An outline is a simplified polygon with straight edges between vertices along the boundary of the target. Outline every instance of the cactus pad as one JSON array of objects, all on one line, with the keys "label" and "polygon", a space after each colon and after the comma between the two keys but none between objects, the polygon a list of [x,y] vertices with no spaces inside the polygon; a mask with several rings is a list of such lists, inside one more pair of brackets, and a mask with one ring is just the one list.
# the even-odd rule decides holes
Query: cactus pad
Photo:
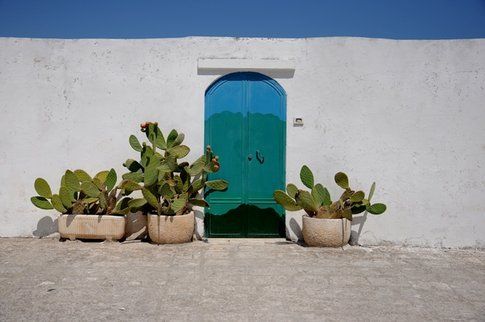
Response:
[{"label": "cactus pad", "polygon": [[273,197],[277,203],[281,205],[285,209],[289,211],[295,211],[303,209],[298,205],[297,204],[295,200],[294,200],[283,191],[281,190],[277,190],[273,193]]},{"label": "cactus pad", "polygon": [[53,209],[53,205],[44,197],[38,196],[36,196],[31,198],[31,202],[38,208],[46,210]]},{"label": "cactus pad", "polygon": [[337,185],[344,189],[348,189],[349,187],[349,182],[348,178],[346,174],[342,172],[337,172],[339,173],[335,174],[335,178],[334,178]]},{"label": "cactus pad", "polygon": [[314,177],[312,171],[307,167],[309,166],[303,165],[300,172],[300,178],[302,182],[307,188],[312,189],[314,185]]},{"label": "cactus pad", "polygon": [[35,180],[34,187],[35,189],[38,194],[42,197],[47,198],[51,198],[52,196],[52,192],[50,187],[46,180],[42,178],[38,178]]}]

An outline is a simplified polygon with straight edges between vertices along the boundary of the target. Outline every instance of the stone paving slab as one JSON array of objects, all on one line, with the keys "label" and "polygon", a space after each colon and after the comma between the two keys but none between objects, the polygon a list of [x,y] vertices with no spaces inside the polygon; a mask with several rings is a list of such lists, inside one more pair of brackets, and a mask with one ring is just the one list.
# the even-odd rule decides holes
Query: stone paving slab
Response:
[{"label": "stone paving slab", "polygon": [[303,247],[283,240],[218,239],[181,245],[155,245],[138,242],[113,243],[79,242],[62,242],[52,239],[20,239],[2,238],[0,242],[0,321],[92,321],[96,320],[177,321],[194,320],[205,321],[358,321],[485,320],[485,252],[478,250],[448,250],[390,247],[324,249]]}]

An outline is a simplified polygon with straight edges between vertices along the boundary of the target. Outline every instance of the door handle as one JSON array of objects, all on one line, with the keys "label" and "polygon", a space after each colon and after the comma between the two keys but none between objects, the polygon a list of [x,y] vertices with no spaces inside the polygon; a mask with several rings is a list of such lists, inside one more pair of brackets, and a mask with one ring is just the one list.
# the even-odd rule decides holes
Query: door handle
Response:
[{"label": "door handle", "polygon": [[260,151],[258,149],[256,152],[256,157],[257,159],[261,164],[264,163],[264,157]]},{"label": "door handle", "polygon": [[253,157],[252,154],[249,154],[247,157],[249,161],[251,161]]}]

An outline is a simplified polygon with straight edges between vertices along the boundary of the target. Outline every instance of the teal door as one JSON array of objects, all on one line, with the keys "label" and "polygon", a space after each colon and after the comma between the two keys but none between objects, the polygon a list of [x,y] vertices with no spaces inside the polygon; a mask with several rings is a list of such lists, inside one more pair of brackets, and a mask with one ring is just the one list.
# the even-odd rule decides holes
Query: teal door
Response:
[{"label": "teal door", "polygon": [[285,148],[286,126],[286,94],[280,85],[274,80],[259,73],[242,72],[227,75],[219,79],[208,88],[205,95],[205,144],[210,146],[219,157],[221,165],[220,171],[210,176],[211,179],[223,178],[229,181],[229,188],[224,192],[209,192],[206,198],[211,207],[206,209],[206,234],[210,237],[275,237],[284,236],[284,210],[273,200],[272,195],[275,189],[283,189],[285,185]]}]

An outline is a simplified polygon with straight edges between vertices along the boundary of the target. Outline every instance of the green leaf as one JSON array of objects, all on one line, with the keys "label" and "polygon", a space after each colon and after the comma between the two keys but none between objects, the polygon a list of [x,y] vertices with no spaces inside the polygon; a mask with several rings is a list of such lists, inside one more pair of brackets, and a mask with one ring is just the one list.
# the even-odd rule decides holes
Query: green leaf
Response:
[{"label": "green leaf", "polygon": [[339,173],[335,174],[335,178],[334,178],[337,185],[344,189],[348,189],[349,187],[349,182],[348,178],[346,174],[342,172],[337,172]]},{"label": "green leaf", "polygon": [[351,221],[352,221],[352,213],[351,209],[347,208],[341,211],[342,218],[345,218]]},{"label": "green leaf", "polygon": [[99,190],[103,190],[105,189],[105,185],[102,183],[100,179],[95,177],[96,178],[93,178],[92,182],[97,186]]},{"label": "green leaf", "polygon": [[350,201],[358,203],[358,202],[362,202],[365,197],[365,193],[362,191],[357,191],[350,197]]},{"label": "green leaf", "polygon": [[323,191],[323,197],[324,197],[323,201],[323,205],[326,206],[328,206],[332,204],[332,202],[329,191],[324,186],[322,193]]},{"label": "green leaf", "polygon": [[130,180],[138,183],[143,181],[144,180],[144,176],[142,172],[131,172],[122,175],[122,178],[126,180]]},{"label": "green leaf", "polygon": [[132,135],[130,135],[129,139],[129,143],[130,145],[135,151],[140,152],[142,151],[142,147],[139,141],[136,136]]},{"label": "green leaf", "polygon": [[107,170],[103,171],[101,171],[96,174],[94,178],[99,180],[102,184],[106,184],[106,181],[109,171]]},{"label": "green leaf", "polygon": [[51,201],[54,208],[55,209],[59,212],[62,213],[66,213],[67,211],[67,210],[64,206],[61,200],[59,195],[55,194],[51,196],[53,197],[52,198]]},{"label": "green leaf", "polygon": [[291,198],[295,198],[295,197],[298,192],[298,187],[297,189],[296,185],[289,183],[286,188],[286,190],[288,194]]},{"label": "green leaf", "polygon": [[369,204],[373,196],[375,190],[376,184],[374,181],[373,184],[372,183],[368,198]]},{"label": "green leaf", "polygon": [[174,146],[174,142],[175,142],[178,136],[178,133],[174,128],[169,134],[167,138],[167,148],[170,148]]},{"label": "green leaf", "polygon": [[367,207],[367,211],[372,214],[377,215],[379,215],[385,212],[387,208],[385,204],[380,203],[376,203],[369,206]]},{"label": "green leaf", "polygon": [[131,208],[140,208],[147,204],[147,200],[143,198],[136,198],[138,199],[133,199],[128,202],[128,206]]},{"label": "green leaf", "polygon": [[101,193],[98,198],[99,198],[99,204],[101,209],[105,210],[108,206],[108,201],[105,194],[103,193]]},{"label": "green leaf", "polygon": [[211,189],[219,191],[227,189],[228,185],[228,182],[224,180],[220,179],[216,179],[218,180],[206,181],[205,184],[206,186]]},{"label": "green leaf", "polygon": [[202,179],[198,179],[192,182],[192,192],[196,192],[200,190],[204,187],[204,183]]},{"label": "green leaf", "polygon": [[158,210],[158,200],[156,196],[147,189],[143,187],[142,192],[142,193],[147,202],[153,207]]},{"label": "green leaf", "polygon": [[110,212],[109,214],[112,215],[117,215],[124,216],[129,214],[130,213],[130,209],[129,207],[127,208],[119,209],[115,209]]},{"label": "green leaf", "polygon": [[190,175],[195,176],[199,175],[203,170],[205,166],[205,156],[203,156],[198,159],[192,164],[188,167],[185,168],[185,169]]},{"label": "green leaf", "polygon": [[313,188],[311,192],[312,196],[314,199],[318,204],[318,206],[325,205],[330,205],[331,203],[330,196],[328,190],[325,188],[320,184],[316,184]]},{"label": "green leaf", "polygon": [[186,205],[187,204],[187,200],[184,198],[177,198],[179,199],[175,199],[172,203],[172,208],[175,213],[177,213],[183,209]]},{"label": "green leaf", "polygon": [[68,170],[65,173],[65,187],[71,191],[72,192],[79,192],[80,190],[80,183],[78,178],[72,171]]},{"label": "green leaf", "polygon": [[41,209],[48,210],[53,208],[52,204],[45,198],[40,196],[36,196],[31,198],[31,202],[37,207]]},{"label": "green leaf", "polygon": [[117,210],[124,209],[128,207],[128,204],[131,199],[132,201],[132,198],[128,197],[124,197],[116,204],[114,209]]},{"label": "green leaf", "polygon": [[303,165],[300,172],[300,178],[302,182],[307,188],[312,189],[314,185],[314,177],[312,171],[305,165]]},{"label": "green leaf", "polygon": [[205,200],[201,199],[197,199],[193,198],[195,199],[189,199],[189,203],[195,206],[204,207],[209,207],[209,205]]},{"label": "green leaf", "polygon": [[297,203],[304,209],[308,211],[316,212],[318,209],[317,205],[315,203],[313,198],[309,192],[303,190],[299,190],[299,192],[296,197],[297,197]]},{"label": "green leaf", "polygon": [[277,203],[284,207],[286,210],[290,211],[294,211],[301,210],[301,207],[297,204],[295,200],[294,200],[283,191],[281,190],[277,190],[273,193],[273,197]]},{"label": "green leaf", "polygon": [[90,181],[86,181],[81,184],[81,191],[85,193],[87,196],[91,197],[95,197],[95,198],[99,196],[101,192],[100,191],[96,185],[92,182]]},{"label": "green leaf", "polygon": [[178,145],[173,147],[166,151],[169,153],[169,154],[177,158],[183,158],[188,155],[189,151],[190,153],[190,149],[188,146],[182,145]]},{"label": "green leaf", "polygon": [[80,182],[87,181],[92,181],[92,179],[88,173],[81,169],[78,169],[74,171],[74,173]]},{"label": "green leaf", "polygon": [[154,160],[149,163],[149,164],[145,169],[144,178],[144,182],[145,186],[150,186],[155,184],[158,180],[158,168],[157,170],[158,164],[159,163]]},{"label": "green leaf", "polygon": [[186,136],[182,133],[178,133],[178,134],[175,140],[173,141],[172,146],[173,147],[180,145],[183,141],[185,137]]},{"label": "green leaf", "polygon": [[164,150],[167,148],[165,139],[161,131],[158,126],[156,126],[156,130],[155,145],[159,148],[163,150]]},{"label": "green leaf", "polygon": [[117,180],[117,175],[114,169],[112,167],[108,173],[106,178],[106,182],[105,182],[107,189],[107,191],[111,191],[116,184]]},{"label": "green leaf", "polygon": [[168,156],[165,159],[165,163],[171,171],[175,171],[178,167],[177,161],[175,157],[170,155],[166,155]]},{"label": "green leaf", "polygon": [[159,189],[160,195],[164,197],[165,199],[169,199],[173,198],[174,194],[170,187],[168,183],[164,183]]},{"label": "green leaf", "polygon": [[352,210],[352,214],[358,214],[364,212],[366,210],[366,206],[364,205],[356,205],[358,206],[354,206],[350,209]]},{"label": "green leaf", "polygon": [[99,201],[99,198],[93,197],[87,197],[89,198],[85,198],[81,201],[83,201],[83,203],[87,204],[91,204]]},{"label": "green leaf", "polygon": [[171,172],[172,170],[167,163],[163,163],[157,168],[159,172],[166,173]]},{"label": "green leaf", "polygon": [[132,172],[136,172],[142,168],[141,164],[139,163],[135,160],[131,159],[127,159],[123,164],[124,168],[125,167]]},{"label": "green leaf", "polygon": [[68,209],[72,207],[72,203],[74,200],[73,196],[69,189],[65,187],[61,187],[59,191],[59,194],[62,204]]},{"label": "green leaf", "polygon": [[52,196],[52,192],[50,187],[46,180],[42,178],[38,178],[35,180],[34,187],[35,189],[38,194],[42,197],[47,198],[51,198]]},{"label": "green leaf", "polygon": [[130,191],[141,190],[142,188],[139,184],[135,182],[130,180],[125,180],[127,181],[122,182],[121,187],[121,189],[129,190]]}]

